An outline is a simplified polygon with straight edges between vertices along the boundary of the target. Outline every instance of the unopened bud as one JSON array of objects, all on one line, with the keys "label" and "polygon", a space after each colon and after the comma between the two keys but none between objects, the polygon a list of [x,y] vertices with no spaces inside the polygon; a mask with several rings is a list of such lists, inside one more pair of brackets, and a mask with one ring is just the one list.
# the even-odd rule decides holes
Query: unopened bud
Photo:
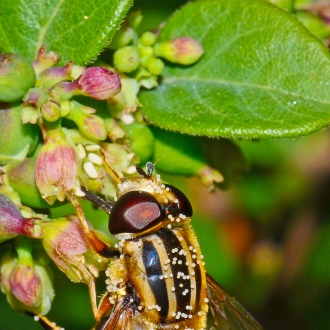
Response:
[{"label": "unopened bud", "polygon": [[91,97],[98,100],[105,100],[115,95],[120,91],[121,87],[120,78],[116,72],[106,69],[102,67],[90,67],[84,71],[84,72],[79,78],[72,82],[61,82],[54,86],[53,91],[58,94],[61,99],[69,99],[75,95],[83,95]]},{"label": "unopened bud", "polygon": [[43,71],[53,66],[59,61],[60,57],[59,55],[53,52],[46,53],[46,49],[44,45],[40,47],[40,48],[37,55],[37,58],[32,64],[37,75],[38,75]]},{"label": "unopened bud", "polygon": [[103,269],[105,265],[96,253],[92,251],[83,229],[80,223],[76,217],[70,217],[70,220],[63,218],[52,221],[42,223],[44,234],[42,238],[42,243],[49,257],[54,261],[58,268],[62,271],[74,282],[83,282],[88,283],[88,278],[86,278],[85,273],[81,271],[81,269],[74,264],[78,259],[82,266],[88,266],[88,263],[92,263],[95,267],[95,269]]},{"label": "unopened bud", "polygon": [[30,89],[27,94],[23,97],[22,111],[21,115],[23,124],[24,123],[28,123],[35,124],[37,121],[39,117],[40,113],[40,109],[44,103],[48,100],[49,97],[45,91],[41,88],[36,87],[31,89]]},{"label": "unopened bud", "polygon": [[[19,195],[21,201],[23,205],[40,209],[49,208],[49,204],[41,197],[40,193],[37,188],[35,180],[35,173],[37,157],[27,158],[21,161],[17,162],[13,162],[6,166],[5,170],[6,174],[3,177],[7,184],[15,190]],[[12,197],[6,193],[5,193],[7,196]]]},{"label": "unopened bud", "polygon": [[104,121],[98,116],[92,114],[95,110],[82,105],[75,101],[71,101],[71,110],[67,117],[69,119],[74,121],[77,125],[81,133],[85,136],[93,140],[105,140],[107,137],[107,132]]},{"label": "unopened bud", "polygon": [[49,310],[54,296],[54,292],[51,280],[52,275],[49,269],[45,265],[44,260],[34,260],[31,253],[32,244],[32,240],[21,240],[16,247],[17,255],[10,251],[5,254],[2,259],[0,271],[1,275],[1,290],[6,294],[9,304],[15,309],[19,311],[29,311],[38,314],[46,314]]},{"label": "unopened bud", "polygon": [[43,118],[49,122],[53,122],[60,118],[61,114],[61,107],[59,103],[54,100],[50,99],[52,100],[48,100],[46,103],[45,102],[41,108],[41,113],[43,117]]},{"label": "unopened bud", "polygon": [[199,60],[202,55],[203,55],[204,51],[200,43],[194,39],[189,37],[182,37],[160,43],[155,44],[154,48],[155,52],[155,56],[163,58],[171,62],[185,65],[189,65],[194,63]]},{"label": "unopened bud", "polygon": [[20,301],[24,304],[28,306],[36,306],[40,304],[41,296],[41,282],[40,278],[34,268],[30,266],[26,265],[17,265],[11,272],[9,280],[13,295]]},{"label": "unopened bud", "polygon": [[157,38],[155,34],[151,32],[147,31],[148,32],[144,32],[139,39],[139,41],[142,45],[147,46],[152,46],[156,42],[156,38]]},{"label": "unopened bud", "polygon": [[152,74],[157,76],[161,74],[164,68],[164,64],[163,61],[157,58],[151,57],[149,57],[146,62],[146,66],[145,66],[148,71]]},{"label": "unopened bud", "polygon": [[133,29],[137,29],[137,28],[141,22],[143,18],[143,17],[140,10],[133,12],[128,16],[128,21],[130,25]]},{"label": "unopened bud", "polygon": [[62,186],[69,190],[75,185],[76,179],[78,157],[77,157],[75,149],[67,140],[65,135],[60,127],[56,127],[56,128],[48,130],[46,138],[38,156],[35,175],[37,186],[43,198],[47,200],[50,203],[54,202],[56,196],[62,201],[64,197],[58,185],[61,180],[61,186]]},{"label": "unopened bud", "polygon": [[21,100],[22,98],[30,87],[34,86],[36,80],[36,76],[35,72],[31,63],[23,57],[19,55],[15,54],[0,54],[0,101],[5,102],[13,102]]},{"label": "unopened bud", "polygon": [[33,151],[40,138],[40,129],[35,125],[23,125],[21,117],[21,105],[12,106],[9,104],[0,104],[0,146],[1,144],[0,153],[0,164],[3,165],[7,164],[13,161],[21,160],[25,159],[28,153]]},{"label": "unopened bud", "polygon": [[37,218],[33,218],[27,219],[23,217],[20,211],[16,205],[4,194],[0,193],[0,242],[13,238],[20,235],[23,235],[35,238],[40,238],[42,235],[42,231]]},{"label": "unopened bud", "polygon": [[114,54],[114,65],[117,70],[121,72],[125,72],[128,73],[133,71],[137,69],[140,63],[140,58],[138,48],[135,46],[127,46],[117,50]]}]

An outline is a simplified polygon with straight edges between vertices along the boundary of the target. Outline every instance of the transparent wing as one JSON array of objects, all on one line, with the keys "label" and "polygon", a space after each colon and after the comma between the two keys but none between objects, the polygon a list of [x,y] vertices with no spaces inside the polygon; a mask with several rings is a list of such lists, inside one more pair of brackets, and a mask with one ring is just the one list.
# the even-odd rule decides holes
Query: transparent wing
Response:
[{"label": "transparent wing", "polygon": [[103,318],[94,326],[92,330],[133,330],[134,318],[134,310],[132,307],[132,303],[129,296],[126,296],[116,302],[109,316]]},{"label": "transparent wing", "polygon": [[123,299],[119,300],[114,306],[109,316],[103,318],[94,326],[92,330],[147,330],[147,326],[143,320],[143,318],[139,312],[135,310],[134,301],[130,295],[126,295]]},{"label": "transparent wing", "polygon": [[214,325],[209,330],[263,330],[262,326],[245,310],[242,305],[214,280],[211,276],[207,274],[207,292],[209,301],[209,305],[213,316]]}]

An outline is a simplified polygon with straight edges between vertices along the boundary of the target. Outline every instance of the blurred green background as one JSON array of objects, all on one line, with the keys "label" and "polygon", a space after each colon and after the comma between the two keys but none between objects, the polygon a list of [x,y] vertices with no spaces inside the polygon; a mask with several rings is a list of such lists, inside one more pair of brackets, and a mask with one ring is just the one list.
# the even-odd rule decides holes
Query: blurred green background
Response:
[{"label": "blurred green background", "polygon": [[[308,137],[295,140],[269,141],[235,141],[242,151],[238,158],[229,152],[226,161],[237,169],[238,178],[225,190],[218,189],[212,193],[208,192],[196,178],[190,179],[164,176],[165,180],[183,190],[191,201],[194,209],[193,224],[205,257],[207,271],[234,296],[269,330],[287,329],[314,330],[330,329],[330,187],[330,130],[324,130]],[[89,301],[87,286],[83,284],[73,284],[59,271],[54,268],[56,295],[49,318],[66,329],[70,330],[91,328],[94,323]],[[141,9],[144,17],[140,30],[154,29],[185,1],[174,0],[160,1],[137,0],[133,9]],[[40,325],[27,316],[14,312],[7,303],[4,295],[0,293],[0,329],[6,330],[25,329],[41,329]],[[86,210],[87,217],[98,227],[107,230],[107,216],[87,205]],[[208,150],[212,154],[216,154],[216,150]],[[246,161],[241,164],[244,155]],[[101,286],[104,280],[100,278]]]}]

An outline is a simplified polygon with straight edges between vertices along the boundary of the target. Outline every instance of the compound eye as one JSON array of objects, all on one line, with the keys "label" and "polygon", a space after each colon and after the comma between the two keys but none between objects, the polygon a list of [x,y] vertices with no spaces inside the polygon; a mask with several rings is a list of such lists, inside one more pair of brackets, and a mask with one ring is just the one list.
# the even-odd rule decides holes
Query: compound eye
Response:
[{"label": "compound eye", "polygon": [[130,191],[120,197],[113,207],[110,215],[109,230],[111,234],[128,233],[139,233],[151,227],[164,218],[163,215],[162,209],[155,197],[148,193],[137,191]]},{"label": "compound eye", "polygon": [[186,216],[191,217],[193,213],[192,207],[190,202],[186,196],[182,191],[175,187],[171,185],[166,184],[165,186],[167,187],[173,192],[178,203],[176,204],[178,211],[178,213],[180,213]]}]

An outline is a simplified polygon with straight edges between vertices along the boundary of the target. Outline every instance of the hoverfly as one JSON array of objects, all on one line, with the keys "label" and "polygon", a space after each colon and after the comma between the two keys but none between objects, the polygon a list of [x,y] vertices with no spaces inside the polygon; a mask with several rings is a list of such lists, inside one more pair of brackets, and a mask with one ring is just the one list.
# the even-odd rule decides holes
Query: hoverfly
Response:
[{"label": "hoverfly", "polygon": [[[94,249],[101,255],[110,257],[109,267],[106,271],[107,279],[107,291],[97,307],[94,278],[90,277],[89,287],[94,315],[98,322],[92,330],[221,330],[233,329],[246,330],[262,330],[261,325],[232,297],[206,273],[202,254],[195,234],[191,226],[192,207],[187,197],[178,189],[173,186],[162,183],[159,175],[153,175],[153,163],[147,163],[147,173],[137,166],[140,176],[122,180],[118,185],[117,202],[107,202],[83,188],[85,198],[110,214],[109,231],[119,241],[112,249],[98,240],[86,224],[85,233]],[[78,216],[84,225],[84,216],[79,203],[72,197],[68,196],[75,207]],[[214,325],[207,326],[207,316],[209,307],[213,315]]]}]

